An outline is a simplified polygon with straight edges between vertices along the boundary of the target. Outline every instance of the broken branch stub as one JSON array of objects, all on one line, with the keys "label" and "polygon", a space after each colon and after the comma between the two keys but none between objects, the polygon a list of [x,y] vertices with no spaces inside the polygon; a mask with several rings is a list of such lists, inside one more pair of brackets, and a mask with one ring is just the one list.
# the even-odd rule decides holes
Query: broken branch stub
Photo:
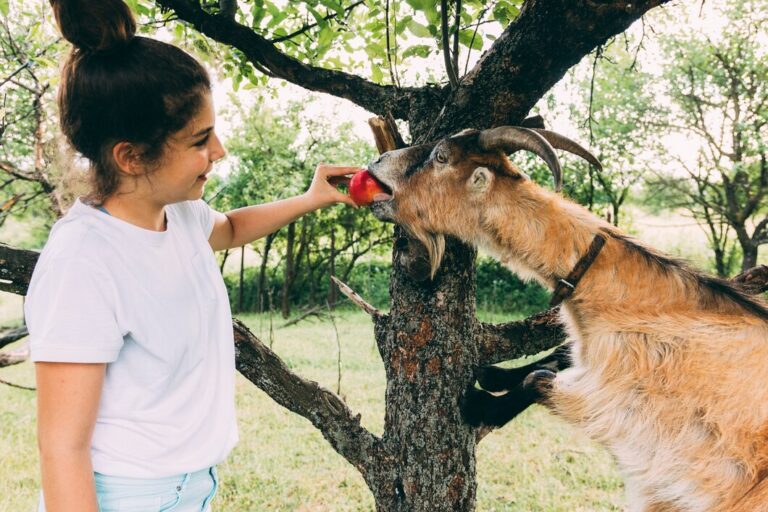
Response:
[{"label": "broken branch stub", "polygon": [[377,148],[380,154],[406,146],[397,129],[394,119],[390,114],[388,118],[378,117],[373,117],[368,120],[369,127],[371,128]]},{"label": "broken branch stub", "polygon": [[377,318],[383,314],[379,310],[367,302],[358,294],[354,290],[334,276],[331,276],[332,283],[336,285],[343,294],[372,317]]}]

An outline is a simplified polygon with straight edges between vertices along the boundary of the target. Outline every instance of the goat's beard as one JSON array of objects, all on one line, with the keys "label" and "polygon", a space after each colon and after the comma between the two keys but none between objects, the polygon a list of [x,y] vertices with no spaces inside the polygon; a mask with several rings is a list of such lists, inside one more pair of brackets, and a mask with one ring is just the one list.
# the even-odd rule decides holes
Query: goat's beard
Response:
[{"label": "goat's beard", "polygon": [[441,234],[436,234],[419,230],[409,230],[413,236],[423,244],[427,251],[430,267],[430,279],[433,279],[437,272],[441,264],[445,250],[445,237]]}]

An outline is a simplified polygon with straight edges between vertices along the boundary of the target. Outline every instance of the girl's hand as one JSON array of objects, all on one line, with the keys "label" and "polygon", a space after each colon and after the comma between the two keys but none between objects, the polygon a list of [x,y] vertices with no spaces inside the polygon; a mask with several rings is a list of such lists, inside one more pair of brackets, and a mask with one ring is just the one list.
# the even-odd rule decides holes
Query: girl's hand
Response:
[{"label": "girl's hand", "polygon": [[344,203],[357,209],[357,206],[351,198],[337,189],[338,185],[344,183],[348,184],[350,179],[350,175],[363,170],[358,167],[320,164],[316,169],[310,186],[306,194],[317,207],[320,208],[339,203]]}]

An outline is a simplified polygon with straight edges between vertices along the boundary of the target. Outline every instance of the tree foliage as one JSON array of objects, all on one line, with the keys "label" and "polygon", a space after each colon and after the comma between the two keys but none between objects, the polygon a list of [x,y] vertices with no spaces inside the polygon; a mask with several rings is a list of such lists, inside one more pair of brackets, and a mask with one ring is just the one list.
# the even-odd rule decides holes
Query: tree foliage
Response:
[{"label": "tree foliage", "polygon": [[672,105],[660,127],[670,133],[683,133],[697,149],[696,161],[690,162],[677,157],[675,169],[656,182],[656,192],[666,195],[670,204],[684,207],[706,227],[710,244],[715,254],[717,272],[724,276],[731,272],[734,236],[742,253],[741,270],[746,270],[756,265],[759,246],[768,243],[768,206],[765,199],[768,191],[768,65],[766,60],[768,49],[764,37],[764,28],[768,19],[768,4],[763,0],[730,0],[722,12],[729,25],[716,39],[697,32],[686,32],[664,38],[664,50],[670,63],[663,76]]},{"label": "tree foliage", "polygon": [[[212,183],[210,189],[216,192],[210,203],[220,212],[300,194],[308,188],[315,168],[320,163],[345,162],[363,165],[372,158],[372,147],[351,134],[351,127],[345,124],[333,130],[325,120],[309,118],[303,104],[292,102],[284,112],[276,112],[260,101],[254,107],[240,108],[239,123],[231,135],[228,146],[235,162],[229,175]],[[288,316],[292,304],[324,305],[326,301],[335,302],[334,288],[329,286],[330,275],[334,274],[346,281],[359,259],[381,248],[389,238],[387,227],[375,220],[367,210],[335,207],[308,214],[272,236],[253,244],[259,252],[261,263],[256,280],[256,297],[242,299],[254,304],[260,312],[279,303],[284,316]]]},{"label": "tree foliage", "polygon": [[44,7],[41,3],[33,7],[22,6],[22,2],[5,0],[0,6],[0,73],[0,227],[8,217],[39,215],[54,218],[61,214],[64,200],[57,188],[64,176],[57,161],[61,158],[57,127],[49,122],[55,115],[54,99],[58,76],[58,59],[63,53],[63,44],[52,34],[50,24],[45,22]]}]

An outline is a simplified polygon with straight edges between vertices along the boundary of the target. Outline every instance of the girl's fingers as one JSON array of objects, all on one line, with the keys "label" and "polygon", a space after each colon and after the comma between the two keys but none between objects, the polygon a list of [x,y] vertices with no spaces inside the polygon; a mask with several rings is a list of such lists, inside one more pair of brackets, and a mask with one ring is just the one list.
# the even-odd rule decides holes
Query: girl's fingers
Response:
[{"label": "girl's fingers", "polygon": [[364,170],[366,170],[358,166],[348,166],[328,165],[322,164],[318,166],[318,171],[323,172],[325,176],[341,176],[353,174]]}]

